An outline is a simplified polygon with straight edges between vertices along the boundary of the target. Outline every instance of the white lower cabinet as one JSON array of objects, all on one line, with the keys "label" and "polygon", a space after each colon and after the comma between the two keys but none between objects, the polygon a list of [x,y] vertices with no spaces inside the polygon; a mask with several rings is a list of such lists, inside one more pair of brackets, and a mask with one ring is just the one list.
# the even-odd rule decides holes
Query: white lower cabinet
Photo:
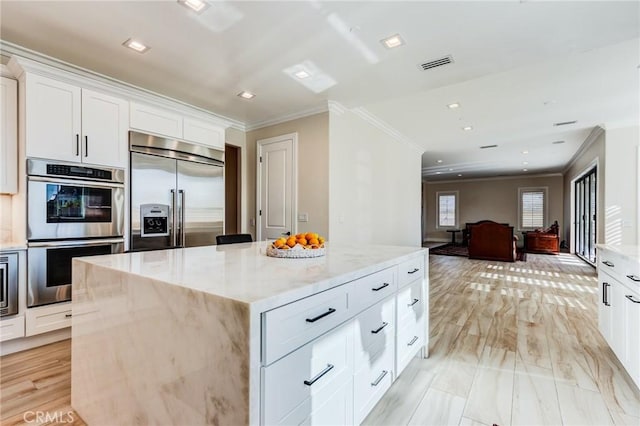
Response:
[{"label": "white lower cabinet", "polygon": [[31,336],[71,326],[72,309],[71,302],[60,303],[27,309],[25,313],[25,336]]},{"label": "white lower cabinet", "polygon": [[[427,343],[425,334],[428,308],[425,295],[426,274],[424,270],[424,257],[420,256],[295,302],[262,313],[260,422],[264,425],[339,425],[360,424],[388,390],[400,372]],[[398,290],[398,273],[403,275],[403,286]]]},{"label": "white lower cabinet", "polygon": [[22,337],[26,336],[25,335],[25,319],[23,315],[18,315],[8,318],[0,320],[0,342]]},{"label": "white lower cabinet", "polygon": [[600,259],[598,266],[599,298],[599,328],[601,333],[625,369],[640,390],[640,283],[637,279],[640,275],[640,263],[631,258],[626,258],[620,254],[601,248],[599,253]]}]

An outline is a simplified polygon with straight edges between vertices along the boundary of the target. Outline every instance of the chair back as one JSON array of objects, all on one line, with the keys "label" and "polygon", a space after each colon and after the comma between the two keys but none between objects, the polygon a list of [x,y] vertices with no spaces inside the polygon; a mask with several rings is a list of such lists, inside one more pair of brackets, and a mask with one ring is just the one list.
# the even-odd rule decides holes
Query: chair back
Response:
[{"label": "chair back", "polygon": [[225,235],[220,235],[216,236],[216,244],[220,245],[251,242],[253,241],[251,234],[229,234]]}]

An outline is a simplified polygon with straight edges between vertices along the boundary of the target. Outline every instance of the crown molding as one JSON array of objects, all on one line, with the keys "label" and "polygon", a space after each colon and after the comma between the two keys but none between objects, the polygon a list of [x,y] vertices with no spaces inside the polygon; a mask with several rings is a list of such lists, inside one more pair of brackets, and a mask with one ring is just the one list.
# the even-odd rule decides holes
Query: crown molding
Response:
[{"label": "crown molding", "polygon": [[460,183],[483,181],[513,180],[520,179],[532,179],[539,178],[558,177],[562,177],[564,173],[556,172],[554,173],[549,173],[525,175],[517,175],[503,176],[472,178],[459,179],[451,180],[433,181],[423,180],[423,182],[429,185]]},{"label": "crown molding", "polygon": [[297,119],[303,118],[329,111],[329,105],[321,105],[319,106],[296,112],[269,119],[247,124],[245,126],[245,131],[247,132],[279,124]]},{"label": "crown molding", "polygon": [[563,170],[563,174],[566,174],[570,169],[576,162],[593,144],[605,131],[604,126],[597,125],[592,129],[590,133],[580,147],[572,157]]},{"label": "crown molding", "polygon": [[336,101],[329,101],[329,110],[334,113],[341,115],[348,111],[385,133],[395,140],[400,141],[408,145],[408,146],[421,154],[424,152],[424,148],[423,148],[389,124],[384,121],[363,107],[349,108]]},{"label": "crown molding", "polygon": [[84,87],[108,92],[125,98],[129,100],[153,104],[160,107],[172,109],[199,118],[208,120],[225,127],[231,127],[246,132],[246,127],[244,123],[186,103],[182,101],[154,92],[61,60],[0,39],[0,54],[11,57],[8,64],[9,71],[18,79],[25,72],[29,72],[63,81],[72,84],[80,84]]}]

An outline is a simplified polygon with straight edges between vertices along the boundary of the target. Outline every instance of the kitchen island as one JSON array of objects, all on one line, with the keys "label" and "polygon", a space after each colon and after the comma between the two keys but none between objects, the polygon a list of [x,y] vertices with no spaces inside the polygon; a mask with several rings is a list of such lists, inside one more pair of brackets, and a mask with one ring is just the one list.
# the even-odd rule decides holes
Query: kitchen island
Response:
[{"label": "kitchen island", "polygon": [[348,424],[361,422],[406,365],[416,355],[426,356],[428,345],[428,250],[416,247],[327,245],[326,256],[308,259],[280,259],[265,256],[267,242],[131,253],[73,259],[72,373],[72,406],[88,424],[223,424],[228,425],[314,422]]}]

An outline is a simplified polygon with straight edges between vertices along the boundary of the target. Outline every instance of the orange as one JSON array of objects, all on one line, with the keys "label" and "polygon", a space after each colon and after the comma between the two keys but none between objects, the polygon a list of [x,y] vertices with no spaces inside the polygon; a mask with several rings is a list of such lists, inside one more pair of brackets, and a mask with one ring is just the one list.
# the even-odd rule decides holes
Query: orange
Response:
[{"label": "orange", "polygon": [[316,239],[318,238],[318,234],[316,233],[312,233],[310,232],[306,234],[305,237],[308,241],[312,239]]},{"label": "orange", "polygon": [[298,239],[297,238],[296,242],[301,245],[303,245],[303,246],[307,244],[307,240],[303,237],[302,237]]},{"label": "orange", "polygon": [[308,238],[308,243],[312,245],[318,245],[319,243],[319,242],[318,238],[314,237],[313,237],[309,239]]},{"label": "orange", "polygon": [[292,247],[294,247],[296,245],[296,241],[295,238],[291,237],[286,241],[287,246]]},{"label": "orange", "polygon": [[306,235],[302,234],[296,234],[295,237],[295,239],[299,239],[304,237]]},{"label": "orange", "polygon": [[276,248],[280,248],[286,244],[286,240],[283,240],[279,239],[275,241],[274,240],[273,246]]},{"label": "orange", "polygon": [[326,240],[322,237],[318,237],[318,240],[319,244],[323,244],[325,241]]}]

